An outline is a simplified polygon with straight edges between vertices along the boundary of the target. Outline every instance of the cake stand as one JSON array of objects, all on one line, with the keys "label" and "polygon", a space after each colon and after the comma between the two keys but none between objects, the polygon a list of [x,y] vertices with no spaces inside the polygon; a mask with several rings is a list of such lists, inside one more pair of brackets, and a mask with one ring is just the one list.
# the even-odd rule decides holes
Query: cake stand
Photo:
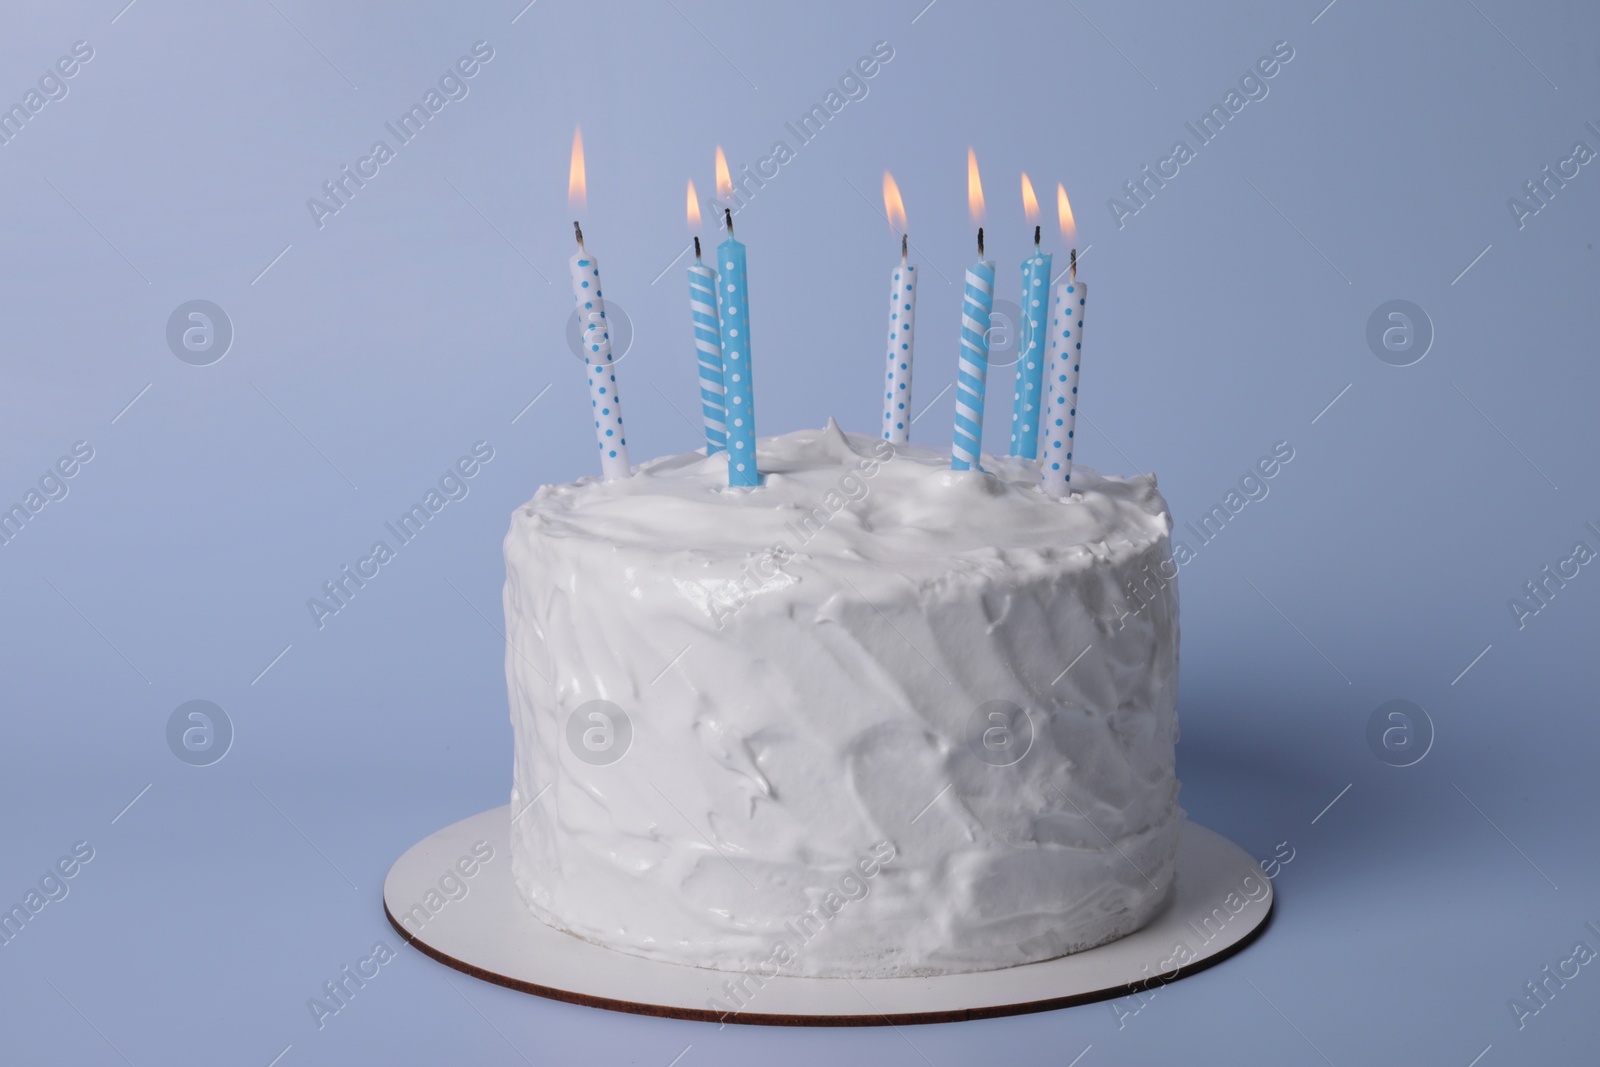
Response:
[{"label": "cake stand", "polygon": [[[808,1026],[898,1025],[963,1020],[1034,1012],[1137,994],[1219,963],[1250,943],[1266,926],[1275,902],[1272,883],[1243,848],[1192,822],[1185,825],[1178,848],[1176,888],[1167,906],[1144,928],[1107,945],[1043,962],[982,972],[929,977],[857,979],[753,976],[661,962],[610,950],[545,925],[528,910],[516,892],[510,873],[510,807],[499,807],[462,820],[423,839],[399,857],[385,879],[383,895],[388,921],[410,944],[437,961],[485,981],[548,998],[624,1012],[723,1023]],[[483,856],[487,841],[493,858],[458,867],[459,860]],[[734,1000],[728,984],[743,981],[743,991]]]}]

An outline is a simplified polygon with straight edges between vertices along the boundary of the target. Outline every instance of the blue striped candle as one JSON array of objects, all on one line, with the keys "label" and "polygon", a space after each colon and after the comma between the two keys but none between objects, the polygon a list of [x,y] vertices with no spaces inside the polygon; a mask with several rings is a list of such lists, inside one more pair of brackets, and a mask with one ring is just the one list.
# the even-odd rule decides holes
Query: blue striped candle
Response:
[{"label": "blue striped candle", "polygon": [[1049,301],[1052,256],[1038,251],[1039,230],[1036,226],[1034,254],[1022,263],[1021,315],[1010,447],[1010,455],[1032,460],[1039,454],[1039,410],[1043,396],[1042,386],[1046,347],[1046,325]]},{"label": "blue striped candle", "polygon": [[720,325],[716,296],[717,277],[715,272],[701,261],[699,237],[694,237],[696,259],[687,272],[699,372],[700,395],[708,456],[717,452],[727,450],[726,407]]},{"label": "blue striped candle", "polygon": [[983,258],[983,235],[981,227],[978,232],[979,260],[966,269],[962,312],[961,345],[956,386],[955,415],[951,467],[955,470],[980,469],[983,417],[989,348],[987,335],[991,321],[995,267],[993,262]]},{"label": "blue striped candle", "polygon": [[734,238],[731,211],[724,211],[728,237],[717,249],[717,292],[720,317],[720,334],[727,405],[728,474],[730,487],[752,487],[761,484],[756,462],[756,441],[748,318],[748,291],[745,246]]},{"label": "blue striped candle", "polygon": [[630,471],[620,400],[606,318],[597,259],[584,249],[582,229],[574,222],[579,251],[568,262],[575,300],[584,325],[583,342],[595,429],[604,480],[629,477]]},{"label": "blue striped candle", "polygon": [[1086,284],[1076,279],[1075,268],[1066,280],[1055,287],[1049,331],[1049,353],[1048,392],[1043,419],[1044,426],[1043,449],[1040,466],[1040,487],[1047,494],[1058,497],[1066,495],[1069,489],[1074,445],[1083,323],[1086,305]]}]

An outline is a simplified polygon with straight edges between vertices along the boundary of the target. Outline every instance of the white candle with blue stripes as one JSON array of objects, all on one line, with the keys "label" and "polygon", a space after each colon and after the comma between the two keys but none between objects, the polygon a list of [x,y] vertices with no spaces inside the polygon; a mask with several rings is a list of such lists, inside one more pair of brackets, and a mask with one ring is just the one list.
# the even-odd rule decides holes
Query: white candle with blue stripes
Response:
[{"label": "white candle with blue stripes", "polygon": [[[1010,455],[1032,460],[1038,456],[1040,414],[1043,398],[1043,374],[1046,351],[1046,324],[1049,310],[1052,255],[1040,251],[1040,226],[1034,225],[1034,253],[1023,261],[1016,371],[1010,445]],[[1029,177],[1023,172],[1021,179],[1023,201],[1026,215],[1030,222],[1035,222],[1039,214],[1037,201]]]},{"label": "white candle with blue stripes", "polygon": [[[717,275],[713,269],[703,263],[699,235],[693,235],[695,261],[687,270],[698,370],[700,400],[708,456],[727,450],[726,405],[719,317],[716,294]],[[701,218],[694,185],[690,180],[687,195],[687,213],[691,230],[699,226]]]},{"label": "white candle with blue stripes", "polygon": [[[1043,446],[1040,464],[1040,487],[1046,493],[1059,498],[1069,493],[1075,441],[1075,427],[1082,349],[1082,335],[1086,304],[1086,284],[1077,277],[1077,253],[1073,248],[1067,278],[1055,286],[1049,326],[1049,367],[1046,382],[1048,389],[1043,420]],[[1075,238],[1075,227],[1064,188],[1058,185],[1058,207],[1064,244],[1071,245]]]},{"label": "white candle with blue stripes", "polygon": [[724,215],[728,236],[717,248],[717,292],[727,414],[728,481],[729,487],[753,487],[761,484],[756,455],[756,436],[749,327],[748,288],[745,246],[734,237],[731,211],[725,210]]},{"label": "white candle with blue stripes", "polygon": [[901,263],[892,270],[889,307],[884,408],[881,430],[883,438],[894,444],[908,443],[911,417],[916,291],[916,266],[908,264],[908,242],[905,211],[898,187],[887,170],[884,177],[885,212],[893,232],[898,227],[901,234]]},{"label": "white candle with blue stripes", "polygon": [[[580,223],[575,220],[573,224],[579,251],[568,261],[574,297],[583,326],[582,340],[596,436],[603,477],[607,480],[627,477],[630,472],[621,404],[606,317],[598,260],[586,250]],[[575,130],[569,178],[569,207],[580,213],[586,205],[586,183],[581,131]]]},{"label": "white candle with blue stripes", "polygon": [[[983,228],[979,225],[977,235],[979,259],[965,271],[951,466],[955,470],[981,469],[983,421],[989,349],[988,333],[991,322],[995,264],[984,257]],[[975,223],[982,222],[983,202],[975,155],[969,147],[968,160],[968,190],[969,206]]]}]

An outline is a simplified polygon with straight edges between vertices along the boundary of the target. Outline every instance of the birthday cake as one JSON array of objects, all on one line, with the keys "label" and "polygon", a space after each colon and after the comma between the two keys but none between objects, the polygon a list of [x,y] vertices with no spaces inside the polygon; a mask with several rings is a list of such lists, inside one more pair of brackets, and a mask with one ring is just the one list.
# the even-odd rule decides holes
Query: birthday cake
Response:
[{"label": "birthday cake", "polygon": [[878,977],[967,972],[1030,963],[1099,945],[1140,928],[1169,898],[1182,819],[1174,763],[1179,628],[1168,511],[1152,477],[1110,478],[1078,466],[1066,500],[1039,493],[1035,468],[1017,459],[984,456],[985,471],[951,471],[947,454],[841,432],[832,424],[759,441],[760,490],[728,490],[726,456],[696,452],[645,462],[626,479],[545,486],[515,514],[505,542],[508,685],[515,742],[511,867],[521,897],[543,922],[621,952],[703,967],[763,974]]}]

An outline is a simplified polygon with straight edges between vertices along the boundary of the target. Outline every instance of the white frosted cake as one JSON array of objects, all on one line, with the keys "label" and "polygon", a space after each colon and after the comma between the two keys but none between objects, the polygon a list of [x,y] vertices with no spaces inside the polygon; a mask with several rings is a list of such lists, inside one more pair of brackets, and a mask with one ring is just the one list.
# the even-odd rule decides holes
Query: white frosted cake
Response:
[{"label": "white frosted cake", "polygon": [[948,454],[843,433],[832,425],[759,441],[761,489],[727,490],[727,457],[698,452],[646,462],[627,479],[546,486],[515,514],[505,544],[509,690],[515,745],[511,868],[523,900],[546,923],[621,952],[738,973],[879,977],[978,971],[1039,961],[1105,943],[1143,926],[1168,900],[1182,819],[1174,763],[1179,629],[1168,511],[1152,476],[1116,479],[1075,467],[1069,499],[1044,496],[1029,464],[985,456],[986,473],[950,471]]}]

